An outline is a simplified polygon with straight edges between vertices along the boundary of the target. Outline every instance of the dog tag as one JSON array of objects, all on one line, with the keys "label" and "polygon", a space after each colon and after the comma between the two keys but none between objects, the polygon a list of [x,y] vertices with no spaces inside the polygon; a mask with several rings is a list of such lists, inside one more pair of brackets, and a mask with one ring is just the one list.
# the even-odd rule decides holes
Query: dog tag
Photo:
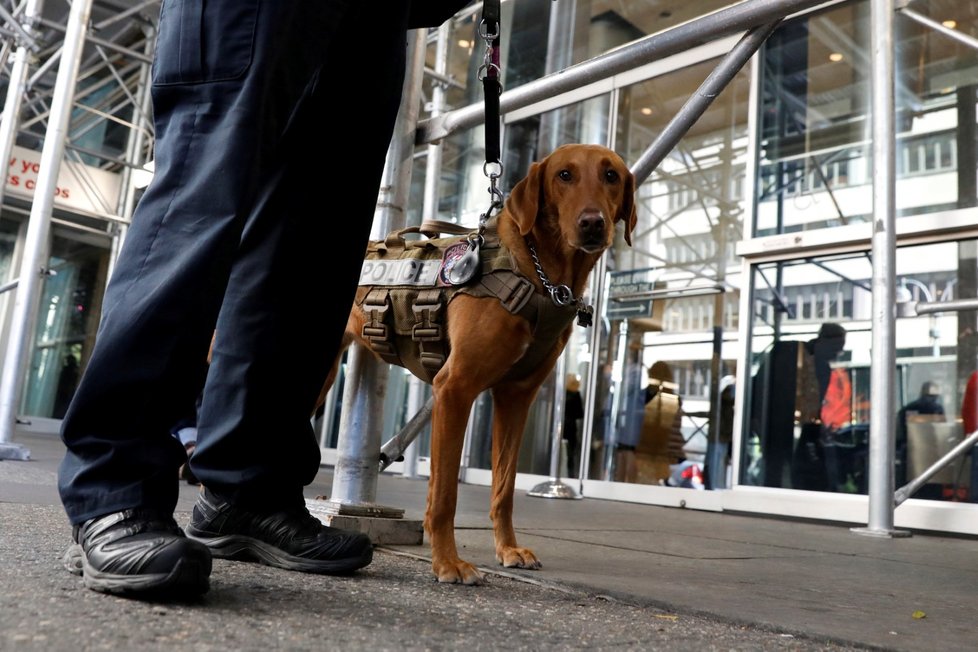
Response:
[{"label": "dog tag", "polygon": [[589,304],[580,308],[577,313],[577,324],[582,327],[591,327],[593,323],[593,308]]},{"label": "dog tag", "polygon": [[439,276],[440,280],[446,284],[455,286],[464,285],[475,277],[480,268],[481,262],[478,242],[473,239],[450,246],[445,252]]}]

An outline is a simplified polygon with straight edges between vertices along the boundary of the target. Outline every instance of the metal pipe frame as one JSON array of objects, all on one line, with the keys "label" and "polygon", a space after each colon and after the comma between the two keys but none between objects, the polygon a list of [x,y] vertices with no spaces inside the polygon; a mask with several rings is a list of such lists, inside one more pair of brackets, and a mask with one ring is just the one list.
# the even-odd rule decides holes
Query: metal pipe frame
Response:
[{"label": "metal pipe frame", "polygon": [[[376,504],[376,488],[380,469],[383,408],[390,366],[380,361],[361,345],[355,344],[349,351],[335,466],[328,510],[337,514],[399,517],[405,511]],[[413,29],[408,35],[406,71],[400,107],[387,157],[378,203],[379,211],[374,220],[374,229],[383,233],[404,227],[406,219],[404,208],[408,202],[413,164],[414,134],[418,119],[426,44],[423,33]]]},{"label": "metal pipe frame", "polygon": [[872,245],[872,309],[871,396],[868,473],[869,477],[868,495],[869,509],[867,527],[852,529],[856,533],[879,537],[908,536],[909,532],[894,529],[894,500],[895,416],[891,406],[892,389],[895,381],[896,343],[895,330],[896,310],[895,294],[896,240],[895,101],[894,0],[871,0],[872,118],[873,210],[874,215]]},{"label": "metal pipe frame", "polygon": [[[799,0],[752,0],[737,4],[646,37],[582,63],[522,85],[500,95],[500,112],[506,113],[607,78],[650,62],[664,58],[709,41],[748,30],[780,20],[793,13],[819,5],[825,1]],[[417,143],[426,143],[439,140],[459,130],[472,127],[484,122],[484,104],[474,104],[440,116],[421,121],[418,126]]]},{"label": "metal pipe frame", "polygon": [[41,156],[40,167],[28,228],[11,322],[11,327],[0,377],[0,442],[11,442],[28,352],[28,342],[41,291],[41,270],[46,259],[57,177],[61,165],[88,20],[90,15],[92,0],[74,0],[71,7],[63,54],[58,72],[51,115]]}]

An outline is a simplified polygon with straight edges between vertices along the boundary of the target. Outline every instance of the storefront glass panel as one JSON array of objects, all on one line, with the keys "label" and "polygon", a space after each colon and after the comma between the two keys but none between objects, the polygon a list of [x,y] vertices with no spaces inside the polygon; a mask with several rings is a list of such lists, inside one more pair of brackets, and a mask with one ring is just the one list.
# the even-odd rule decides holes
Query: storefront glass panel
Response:
[{"label": "storefront glass panel", "polygon": [[[751,382],[748,390],[740,482],[747,485],[859,494],[867,494],[870,413],[871,297],[872,263],[869,251],[759,264],[753,270]],[[900,247],[897,253],[896,382],[891,404],[895,415],[895,484],[898,488],[919,475],[952,448],[967,433],[978,428],[978,376],[976,371],[976,311],[916,315],[915,304],[975,296],[974,280],[978,274],[975,240]],[[974,500],[970,454],[933,476],[913,497],[940,500]]]},{"label": "storefront glass panel", "polygon": [[[755,234],[759,237],[870,221],[872,213],[872,187],[870,100],[871,55],[869,2],[848,4],[788,22],[771,36],[762,50],[759,164]],[[895,86],[897,199],[897,217],[975,205],[976,162],[975,79],[978,51],[898,12],[895,19],[896,82]],[[978,32],[978,16],[948,1],[928,5],[928,12],[933,20],[942,21],[969,36]]]},{"label": "storefront glass panel", "polygon": [[52,238],[52,253],[47,267],[53,274],[44,277],[33,348],[27,373],[20,413],[27,415],[59,419],[63,417],[91,350],[98,324],[102,293],[104,286],[108,260],[108,249],[57,235]]},{"label": "storefront glass panel", "polygon": [[[726,487],[735,380],[740,276],[732,245],[742,237],[744,176],[747,168],[748,71],[742,70],[638,190],[638,223],[632,235],[632,247],[619,242],[609,262],[605,283],[607,298],[597,353],[598,369],[587,477],[594,480],[699,488]],[[717,65],[716,58],[621,89],[618,105],[616,148],[632,166]]]}]

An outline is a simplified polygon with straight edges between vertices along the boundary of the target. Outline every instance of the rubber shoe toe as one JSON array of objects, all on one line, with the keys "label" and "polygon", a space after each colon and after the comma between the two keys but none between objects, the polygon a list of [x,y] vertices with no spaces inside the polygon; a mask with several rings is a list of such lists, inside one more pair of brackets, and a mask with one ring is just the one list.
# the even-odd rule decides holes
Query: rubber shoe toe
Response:
[{"label": "rubber shoe toe", "polygon": [[143,510],[125,510],[90,520],[74,528],[74,537],[78,548],[69,548],[65,556],[65,564],[69,571],[77,573],[79,548],[81,553],[81,572],[86,586],[94,591],[138,597],[193,597],[208,591],[212,560],[208,547],[186,537],[171,516],[162,516]]}]

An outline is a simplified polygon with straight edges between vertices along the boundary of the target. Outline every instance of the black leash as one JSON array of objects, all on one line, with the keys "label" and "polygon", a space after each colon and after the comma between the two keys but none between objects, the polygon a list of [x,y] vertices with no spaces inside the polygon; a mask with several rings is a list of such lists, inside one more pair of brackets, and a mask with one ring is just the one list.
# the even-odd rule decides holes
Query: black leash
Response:
[{"label": "black leash", "polygon": [[486,0],[483,4],[483,14],[480,30],[481,35],[486,42],[486,51],[483,65],[480,69],[484,89],[486,142],[485,143],[487,165],[496,164],[501,168],[500,108],[499,98],[502,92],[500,77],[500,51],[499,44],[500,32],[501,4],[500,0]]},{"label": "black leash", "polygon": [[484,242],[484,234],[488,220],[503,207],[503,196],[497,185],[503,170],[500,158],[500,96],[501,92],[499,43],[500,31],[500,0],[488,0],[483,3],[483,17],[479,28],[480,34],[486,43],[484,61],[478,72],[483,83],[485,100],[485,140],[486,160],[483,173],[490,179],[490,205],[487,211],[481,215],[478,230],[465,238],[466,245],[454,247],[447,251],[443,265],[448,270],[444,279],[452,285],[463,285],[473,280],[480,272],[480,249]]}]

